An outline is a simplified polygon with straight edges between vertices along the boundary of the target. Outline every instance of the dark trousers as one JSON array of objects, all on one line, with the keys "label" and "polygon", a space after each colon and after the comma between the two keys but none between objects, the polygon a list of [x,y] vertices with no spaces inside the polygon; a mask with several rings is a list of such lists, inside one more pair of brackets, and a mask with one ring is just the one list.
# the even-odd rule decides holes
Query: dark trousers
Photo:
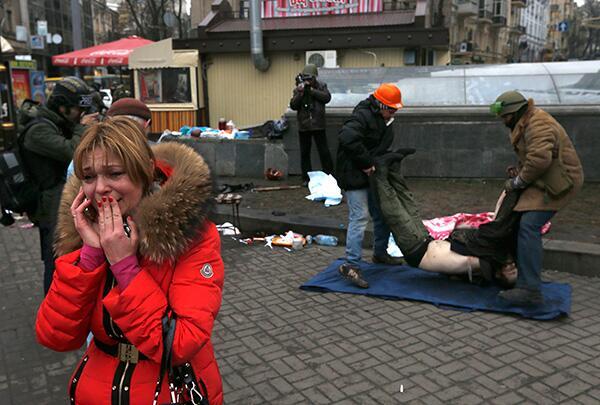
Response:
[{"label": "dark trousers", "polygon": [[301,168],[303,181],[308,181],[309,179],[307,173],[312,170],[311,157],[311,151],[312,139],[314,138],[317,148],[323,171],[328,174],[333,174],[333,164],[327,142],[326,134],[325,130],[315,130],[313,131],[299,131],[299,137],[301,160]]},{"label": "dark trousers", "polygon": [[541,285],[541,279],[540,275],[542,267],[543,254],[543,250],[541,229],[545,223],[553,217],[556,211],[527,211],[522,214],[519,225],[517,247],[517,255],[516,262],[518,270],[518,274],[516,286],[520,288],[524,288],[534,290],[539,290]]},{"label": "dark trousers", "polygon": [[44,294],[47,294],[51,285],[55,268],[54,260],[55,260],[53,249],[53,238],[56,225],[42,222],[39,225],[39,231],[41,254],[41,258],[44,263]]}]

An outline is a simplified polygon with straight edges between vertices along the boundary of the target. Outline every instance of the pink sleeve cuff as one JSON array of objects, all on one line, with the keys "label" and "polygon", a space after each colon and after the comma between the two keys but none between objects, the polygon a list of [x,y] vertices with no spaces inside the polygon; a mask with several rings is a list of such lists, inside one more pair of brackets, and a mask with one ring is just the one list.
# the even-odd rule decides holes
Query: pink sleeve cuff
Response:
[{"label": "pink sleeve cuff", "polygon": [[89,246],[84,244],[80,252],[79,267],[86,271],[92,271],[94,270],[104,263],[105,259],[104,253],[102,249]]},{"label": "pink sleeve cuff", "polygon": [[113,274],[117,281],[120,291],[123,291],[131,282],[134,278],[141,270],[137,258],[134,254],[123,259],[116,263],[111,266],[111,270]]}]

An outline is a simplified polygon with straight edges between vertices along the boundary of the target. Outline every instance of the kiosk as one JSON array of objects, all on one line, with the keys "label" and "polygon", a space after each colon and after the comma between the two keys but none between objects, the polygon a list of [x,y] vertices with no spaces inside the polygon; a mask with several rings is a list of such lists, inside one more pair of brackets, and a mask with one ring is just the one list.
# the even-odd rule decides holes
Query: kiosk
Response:
[{"label": "kiosk", "polygon": [[135,49],[130,55],[128,67],[133,70],[134,84],[134,97],[148,105],[152,113],[152,119],[151,132],[158,133],[168,130],[178,131],[182,126],[197,126],[206,122],[205,111],[202,101],[199,68],[199,55],[198,50],[172,50],[172,38],[158,42]]}]

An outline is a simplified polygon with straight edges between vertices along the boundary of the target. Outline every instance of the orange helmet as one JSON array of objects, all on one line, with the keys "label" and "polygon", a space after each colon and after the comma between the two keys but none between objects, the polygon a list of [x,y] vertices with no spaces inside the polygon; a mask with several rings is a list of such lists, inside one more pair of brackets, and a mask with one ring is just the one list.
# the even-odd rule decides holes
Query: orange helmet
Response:
[{"label": "orange helmet", "polygon": [[391,108],[395,109],[399,109],[403,107],[402,100],[401,92],[399,88],[394,84],[390,83],[383,83],[374,91],[373,96],[379,101],[385,105]]}]

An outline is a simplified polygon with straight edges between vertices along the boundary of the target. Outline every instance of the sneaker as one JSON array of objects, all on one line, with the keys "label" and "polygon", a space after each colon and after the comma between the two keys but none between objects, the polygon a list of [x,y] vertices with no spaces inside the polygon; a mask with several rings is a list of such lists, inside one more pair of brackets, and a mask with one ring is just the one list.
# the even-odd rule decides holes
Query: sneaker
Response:
[{"label": "sneaker", "polygon": [[372,257],[372,262],[376,264],[400,265],[405,265],[406,261],[402,258],[398,257],[394,257],[386,253],[386,254],[382,256],[374,255]]},{"label": "sneaker", "polygon": [[348,263],[344,263],[339,267],[339,271],[340,275],[360,288],[368,288],[368,282],[362,278],[362,275],[359,268],[353,265]]},{"label": "sneaker", "polygon": [[502,300],[503,300],[510,304],[528,306],[542,305],[544,301],[542,293],[538,290],[534,290],[523,288],[512,288],[514,289],[500,291],[497,296]]}]

